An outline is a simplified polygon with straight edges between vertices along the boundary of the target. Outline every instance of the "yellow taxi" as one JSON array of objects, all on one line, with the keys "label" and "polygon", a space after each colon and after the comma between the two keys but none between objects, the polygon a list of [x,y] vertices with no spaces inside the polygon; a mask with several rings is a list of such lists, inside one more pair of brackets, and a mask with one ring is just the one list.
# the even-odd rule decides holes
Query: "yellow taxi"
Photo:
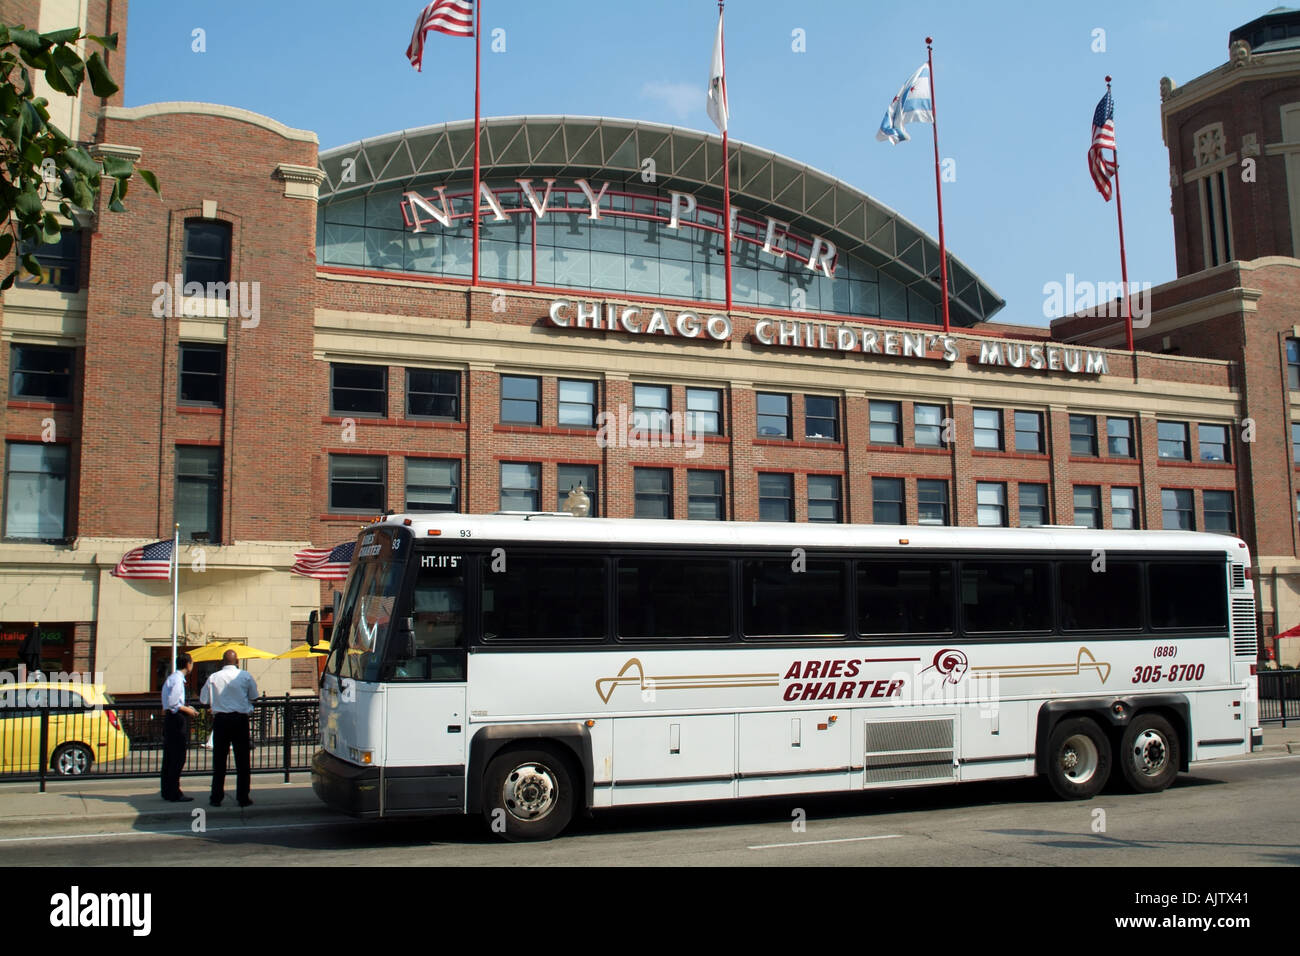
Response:
[{"label": "yellow taxi", "polygon": [[113,699],[101,686],[77,682],[51,682],[29,681],[18,683],[0,682],[0,773],[39,772],[41,708],[49,706],[47,745],[44,760],[49,769],[58,775],[79,775],[88,773],[93,765],[125,759],[130,752],[130,743],[112,706]]}]

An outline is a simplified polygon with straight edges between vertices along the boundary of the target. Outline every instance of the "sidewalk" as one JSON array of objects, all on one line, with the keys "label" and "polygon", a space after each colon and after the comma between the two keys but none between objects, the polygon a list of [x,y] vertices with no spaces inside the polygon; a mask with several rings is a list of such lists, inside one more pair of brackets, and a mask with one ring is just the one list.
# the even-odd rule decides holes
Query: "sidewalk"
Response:
[{"label": "sidewalk", "polygon": [[[88,833],[138,829],[186,829],[191,825],[195,808],[205,810],[207,826],[228,826],[291,818],[296,822],[345,821],[351,819],[326,807],[313,793],[309,772],[295,773],[287,784],[280,773],[252,775],[252,806],[240,809],[229,791],[221,808],[210,808],[207,798],[211,778],[205,775],[182,777],[183,792],[195,798],[192,803],[172,804],[161,799],[156,778],[50,780],[43,795],[35,781],[0,783],[0,839],[39,835],[53,831]],[[1277,723],[1264,725],[1264,751],[1256,756],[1300,753],[1300,722],[1290,722],[1286,728]],[[228,787],[234,784],[233,774],[228,776]]]},{"label": "sidewalk", "polygon": [[[0,783],[0,838],[12,838],[52,832],[87,833],[141,829],[188,829],[194,821],[193,810],[203,809],[207,826],[227,826],[293,818],[297,822],[349,819],[329,809],[313,793],[309,772],[292,774],[289,784],[284,782],[282,773],[252,775],[251,807],[239,808],[232,789],[228,791],[221,807],[213,808],[208,803],[210,775],[182,776],[181,788],[194,802],[172,804],[161,799],[158,780],[143,778],[113,779],[49,780],[46,793],[42,794],[36,781]],[[233,788],[234,774],[227,775],[227,788]]]}]

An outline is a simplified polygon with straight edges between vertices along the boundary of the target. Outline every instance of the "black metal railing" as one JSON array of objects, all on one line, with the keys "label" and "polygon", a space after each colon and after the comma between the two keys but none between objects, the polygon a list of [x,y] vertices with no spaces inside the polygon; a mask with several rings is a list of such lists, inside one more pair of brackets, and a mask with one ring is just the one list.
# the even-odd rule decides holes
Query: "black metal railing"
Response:
[{"label": "black metal railing", "polygon": [[1300,720],[1300,669],[1289,670],[1258,670],[1259,712],[1261,722],[1280,721],[1285,728],[1288,720]]},{"label": "black metal railing", "polygon": [[[117,778],[161,776],[164,747],[163,713],[157,703],[115,703],[112,707],[94,708],[63,706],[55,691],[48,699],[12,691],[0,695],[0,780],[39,780],[42,792],[48,779],[69,780],[80,777]],[[259,773],[282,772],[287,782],[290,772],[308,770],[319,744],[319,709],[317,697],[263,697],[256,702],[250,725],[252,772]],[[200,712],[191,721],[184,775],[211,774],[211,712],[192,703]],[[233,753],[227,762],[227,774],[234,774]]]}]

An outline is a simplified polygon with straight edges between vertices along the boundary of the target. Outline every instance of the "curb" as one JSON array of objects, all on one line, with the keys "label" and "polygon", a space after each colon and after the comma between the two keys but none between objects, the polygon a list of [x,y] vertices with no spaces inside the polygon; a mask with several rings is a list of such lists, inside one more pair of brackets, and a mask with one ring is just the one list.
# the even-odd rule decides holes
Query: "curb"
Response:
[{"label": "curb", "polygon": [[206,813],[207,825],[227,821],[237,821],[241,823],[290,817],[299,822],[314,822],[328,818],[340,821],[351,819],[336,813],[320,803],[300,803],[273,805],[260,808],[240,808],[236,806],[213,808],[197,800],[185,809],[130,812],[24,816],[0,820],[0,837],[43,836],[59,835],[61,831],[92,831],[114,825],[147,831],[166,824],[188,829],[193,819],[192,810],[202,808]]}]

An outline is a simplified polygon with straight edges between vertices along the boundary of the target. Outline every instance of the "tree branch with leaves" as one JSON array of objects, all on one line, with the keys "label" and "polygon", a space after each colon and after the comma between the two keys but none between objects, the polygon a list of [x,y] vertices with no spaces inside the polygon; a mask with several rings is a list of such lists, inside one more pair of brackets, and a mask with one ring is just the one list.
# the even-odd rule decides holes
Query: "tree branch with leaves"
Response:
[{"label": "tree branch with leaves", "polygon": [[160,194],[157,178],[146,169],[136,169],[131,159],[105,155],[101,163],[50,121],[49,101],[36,95],[32,72],[40,71],[53,91],[75,98],[87,78],[94,95],[103,98],[115,94],[119,89],[98,50],[83,60],[77,46],[85,40],[111,52],[117,48],[117,34],[104,37],[81,33],[77,27],[43,33],[0,23],[0,269],[6,272],[0,284],[0,291],[10,288],[22,271],[41,278],[44,272],[30,249],[58,241],[65,227],[49,207],[49,200],[57,201],[57,210],[64,220],[71,220],[75,210],[93,211],[102,189],[109,188],[107,203],[109,211],[122,212],[129,182],[136,172],[155,193]]}]

